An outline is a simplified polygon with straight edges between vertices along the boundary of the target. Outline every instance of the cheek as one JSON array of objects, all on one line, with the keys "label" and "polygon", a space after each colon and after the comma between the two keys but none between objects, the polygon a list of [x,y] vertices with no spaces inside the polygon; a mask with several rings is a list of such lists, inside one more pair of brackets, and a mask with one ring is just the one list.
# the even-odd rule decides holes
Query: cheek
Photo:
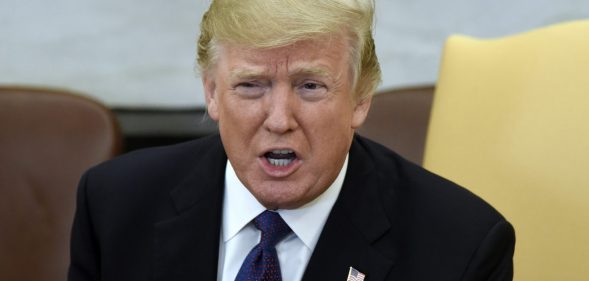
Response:
[{"label": "cheek", "polygon": [[336,103],[323,106],[320,105],[313,109],[313,113],[307,113],[308,116],[312,116],[314,123],[322,127],[321,130],[326,130],[330,132],[338,132],[343,133],[348,131],[352,126],[352,110],[347,104],[343,103]]},{"label": "cheek", "polygon": [[255,128],[259,127],[263,118],[263,111],[260,102],[240,99],[229,95],[231,94],[226,94],[223,98],[219,100],[218,108],[219,114],[219,124],[220,130],[224,130],[231,135],[244,134],[255,129]]},{"label": "cheek", "polygon": [[322,150],[329,151],[336,151],[336,153],[341,153],[341,150],[347,148],[353,136],[352,119],[352,114],[351,110],[339,108],[335,107],[321,107],[313,112],[314,113],[309,112],[305,114],[306,118],[307,136],[312,139],[311,142],[315,142]]}]

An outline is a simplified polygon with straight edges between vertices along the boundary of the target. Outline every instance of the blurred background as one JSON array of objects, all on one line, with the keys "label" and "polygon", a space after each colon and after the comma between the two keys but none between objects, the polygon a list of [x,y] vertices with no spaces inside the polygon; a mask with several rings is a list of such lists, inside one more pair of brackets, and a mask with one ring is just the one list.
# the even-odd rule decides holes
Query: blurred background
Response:
[{"label": "blurred background", "polygon": [[[0,0],[0,85],[31,85],[43,87],[63,88],[79,92],[98,100],[114,110],[122,126],[126,151],[140,147],[178,141],[214,132],[216,126],[204,118],[204,100],[198,74],[195,70],[195,44],[199,31],[199,21],[209,1],[192,0],[157,1],[153,0]],[[585,0],[451,0],[443,1],[421,0],[377,0],[376,45],[384,76],[380,91],[417,86],[435,84],[444,42],[448,35],[457,33],[486,38],[500,37],[563,21],[589,17],[589,1]]]}]

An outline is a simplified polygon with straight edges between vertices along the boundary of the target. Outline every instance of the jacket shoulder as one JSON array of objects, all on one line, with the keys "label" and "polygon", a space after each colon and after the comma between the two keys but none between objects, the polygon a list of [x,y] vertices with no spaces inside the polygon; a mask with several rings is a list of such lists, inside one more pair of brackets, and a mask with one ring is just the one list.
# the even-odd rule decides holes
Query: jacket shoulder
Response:
[{"label": "jacket shoulder", "polygon": [[215,158],[224,158],[225,156],[220,139],[218,135],[215,135],[181,143],[167,146],[147,148],[134,151],[127,153],[104,162],[88,170],[87,174],[94,178],[121,180],[125,178],[131,178],[135,177],[150,178],[167,175],[182,174],[198,165],[204,161],[208,161]]},{"label": "jacket shoulder", "polygon": [[202,171],[210,168],[220,166],[212,163],[226,162],[226,157],[219,136],[217,135],[173,145],[150,148],[134,151],[102,163],[88,170],[83,176],[80,188],[84,188],[89,197],[100,202],[104,206],[106,202],[127,201],[135,201],[139,200],[147,202],[154,201],[163,196],[167,197],[171,190],[183,182],[188,176],[206,174]]},{"label": "jacket shoulder", "polygon": [[[366,160],[374,165],[372,175],[377,178],[382,209],[390,222],[392,231],[389,235],[396,241],[400,241],[398,256],[399,265],[397,273],[401,276],[411,276],[413,280],[469,280],[482,280],[487,278],[468,279],[472,276],[490,276],[495,265],[501,264],[501,274],[509,277],[514,241],[514,229],[497,210],[481,198],[463,187],[404,159],[396,153],[376,143],[364,138],[358,137],[355,141],[359,148],[365,155]],[[427,267],[431,271],[422,271]]]},{"label": "jacket shoulder", "polygon": [[402,202],[397,202],[403,206],[411,204],[407,208],[419,208],[424,211],[431,210],[435,212],[445,210],[459,212],[472,212],[491,217],[496,220],[503,217],[488,203],[464,187],[407,160],[395,152],[366,138],[358,137],[357,142],[362,148],[374,166],[375,171],[380,183],[381,191],[395,198],[403,198]]}]

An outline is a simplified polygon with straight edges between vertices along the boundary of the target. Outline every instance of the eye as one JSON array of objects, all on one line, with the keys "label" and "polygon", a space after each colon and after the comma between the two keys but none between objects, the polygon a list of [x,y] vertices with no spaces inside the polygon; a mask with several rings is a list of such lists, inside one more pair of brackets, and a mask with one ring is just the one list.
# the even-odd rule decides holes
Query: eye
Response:
[{"label": "eye", "polygon": [[312,81],[305,81],[301,83],[297,88],[297,92],[302,98],[306,100],[313,101],[319,100],[323,98],[327,95],[327,87],[323,84],[318,82]]},{"label": "eye", "polygon": [[238,87],[242,87],[249,88],[255,87],[257,86],[253,83],[247,82],[244,82],[240,83],[236,86]]},{"label": "eye", "polygon": [[244,82],[240,82],[235,85],[234,88],[235,93],[240,96],[247,98],[257,98],[261,97],[264,93],[266,89],[267,88],[263,85],[259,83],[251,81],[246,81]]},{"label": "eye", "polygon": [[303,84],[303,88],[307,89],[308,90],[315,90],[319,88],[321,86],[319,85],[318,84],[309,82],[310,83],[307,83]]}]

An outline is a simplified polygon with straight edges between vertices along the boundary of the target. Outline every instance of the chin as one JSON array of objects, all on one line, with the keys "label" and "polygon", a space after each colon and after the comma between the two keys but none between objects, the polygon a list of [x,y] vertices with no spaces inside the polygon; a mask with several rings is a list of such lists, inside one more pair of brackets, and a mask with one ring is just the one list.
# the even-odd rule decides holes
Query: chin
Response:
[{"label": "chin", "polygon": [[301,198],[293,198],[291,194],[291,196],[286,196],[283,194],[277,194],[274,192],[268,196],[255,196],[258,201],[265,207],[270,210],[285,209],[294,209],[304,205],[305,201]]}]

